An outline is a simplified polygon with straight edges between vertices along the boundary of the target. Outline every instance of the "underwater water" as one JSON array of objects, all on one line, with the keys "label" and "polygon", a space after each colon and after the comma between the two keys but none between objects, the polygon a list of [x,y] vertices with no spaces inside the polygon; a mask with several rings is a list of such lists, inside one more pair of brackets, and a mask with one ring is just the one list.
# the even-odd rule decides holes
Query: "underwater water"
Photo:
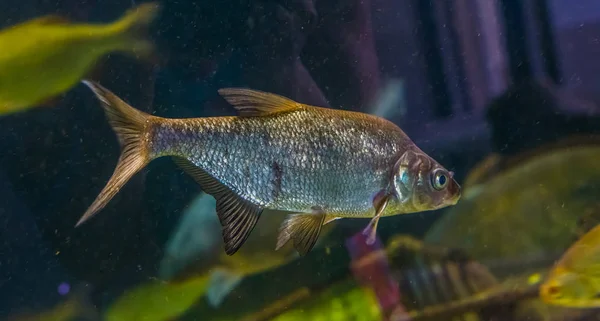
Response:
[{"label": "underwater water", "polygon": [[0,320],[98,320],[119,321],[230,320],[234,321],[343,320],[596,320],[599,314],[600,216],[600,61],[600,5],[593,0],[479,1],[367,0],[278,0],[174,1],[4,0],[0,2]]}]

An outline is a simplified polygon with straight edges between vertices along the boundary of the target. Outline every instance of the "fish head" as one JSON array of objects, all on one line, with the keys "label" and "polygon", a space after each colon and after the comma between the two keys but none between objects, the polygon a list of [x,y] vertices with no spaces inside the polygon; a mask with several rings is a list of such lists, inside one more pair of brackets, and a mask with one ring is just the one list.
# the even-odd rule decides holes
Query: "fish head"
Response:
[{"label": "fish head", "polygon": [[545,303],[559,306],[577,308],[587,308],[600,307],[600,289],[587,277],[568,271],[562,269],[555,271],[540,288],[540,297]]},{"label": "fish head", "polygon": [[456,204],[461,195],[461,188],[454,178],[454,173],[449,171],[423,152],[419,150],[408,150],[400,157],[395,166],[393,182],[393,192],[398,200],[407,211],[416,212],[438,209]]}]

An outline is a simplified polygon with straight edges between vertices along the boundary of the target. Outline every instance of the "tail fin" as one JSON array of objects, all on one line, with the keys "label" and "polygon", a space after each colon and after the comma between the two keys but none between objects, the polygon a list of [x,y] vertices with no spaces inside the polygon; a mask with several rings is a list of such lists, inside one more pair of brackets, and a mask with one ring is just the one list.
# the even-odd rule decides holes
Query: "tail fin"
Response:
[{"label": "tail fin", "polygon": [[134,54],[136,57],[153,58],[154,52],[154,47],[153,42],[147,37],[147,32],[151,25],[159,14],[161,7],[159,3],[155,2],[151,2],[142,4],[127,11],[122,18],[117,21],[114,25],[117,31],[118,42],[118,46],[120,50]]},{"label": "tail fin", "polygon": [[89,219],[107,205],[107,204],[126,183],[130,178],[148,164],[150,160],[148,149],[148,143],[145,137],[149,120],[152,116],[144,113],[133,108],[111,92],[98,84],[87,80],[81,81],[92,90],[100,101],[108,118],[109,123],[117,135],[122,151],[116,167],[110,180],[93,203],[77,223],[76,227]]}]

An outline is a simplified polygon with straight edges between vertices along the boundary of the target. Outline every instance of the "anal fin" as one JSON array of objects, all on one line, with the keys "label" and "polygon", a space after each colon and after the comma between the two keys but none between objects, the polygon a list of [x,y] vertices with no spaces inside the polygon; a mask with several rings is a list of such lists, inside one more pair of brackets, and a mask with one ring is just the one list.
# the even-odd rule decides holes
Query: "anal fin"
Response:
[{"label": "anal fin", "polygon": [[314,213],[298,214],[290,214],[282,224],[279,232],[276,249],[277,250],[284,246],[291,239],[294,247],[300,256],[306,255],[314,246],[319,236],[327,215],[324,213],[316,210]]},{"label": "anal fin", "polygon": [[178,166],[187,174],[194,179],[197,183],[201,185],[202,189],[206,192],[210,194],[207,190],[204,189],[208,187],[203,186],[205,185],[212,185],[214,178],[210,177],[206,172],[191,162],[184,158],[180,157],[172,157],[174,163]]},{"label": "anal fin", "polygon": [[262,212],[262,208],[242,198],[203,170],[184,158],[174,157],[174,162],[199,183],[202,189],[207,193],[213,196],[217,200],[216,211],[222,226],[222,231],[226,254],[231,255],[237,252],[244,243],[255,226]]}]

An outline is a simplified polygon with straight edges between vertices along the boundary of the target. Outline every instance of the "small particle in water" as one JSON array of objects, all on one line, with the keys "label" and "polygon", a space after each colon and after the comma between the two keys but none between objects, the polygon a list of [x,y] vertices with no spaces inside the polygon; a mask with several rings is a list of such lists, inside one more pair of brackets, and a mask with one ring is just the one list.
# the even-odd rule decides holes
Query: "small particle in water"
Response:
[{"label": "small particle in water", "polygon": [[64,282],[60,284],[59,285],[57,290],[60,295],[65,295],[69,293],[70,291],[70,285],[68,283]]},{"label": "small particle in water", "polygon": [[528,283],[531,284],[536,284],[540,282],[541,280],[541,275],[539,273],[535,273],[535,274],[530,275],[528,279]]}]

